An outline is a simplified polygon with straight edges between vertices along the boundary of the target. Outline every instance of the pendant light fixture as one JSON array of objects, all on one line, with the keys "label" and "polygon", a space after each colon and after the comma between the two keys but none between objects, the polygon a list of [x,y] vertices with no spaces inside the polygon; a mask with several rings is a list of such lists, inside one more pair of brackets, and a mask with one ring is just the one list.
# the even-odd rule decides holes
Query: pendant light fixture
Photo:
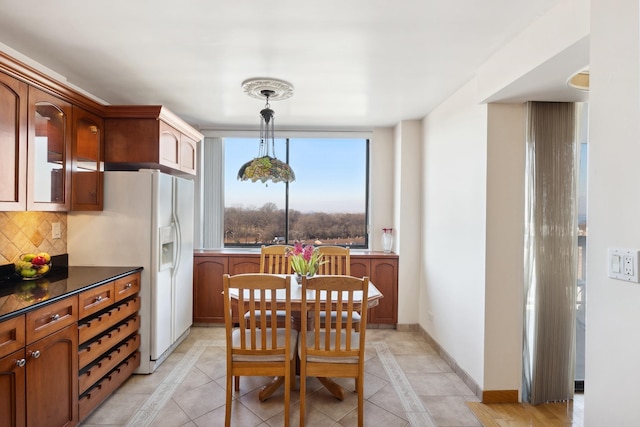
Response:
[{"label": "pendant light fixture", "polygon": [[237,178],[241,180],[261,181],[262,183],[273,182],[291,182],[295,180],[295,174],[289,165],[276,157],[275,150],[274,123],[274,112],[270,107],[269,100],[279,100],[289,98],[293,92],[292,86],[286,82],[270,79],[251,79],[243,82],[242,86],[246,93],[253,97],[266,100],[265,106],[260,112],[260,134],[258,156],[242,165],[239,170]]}]

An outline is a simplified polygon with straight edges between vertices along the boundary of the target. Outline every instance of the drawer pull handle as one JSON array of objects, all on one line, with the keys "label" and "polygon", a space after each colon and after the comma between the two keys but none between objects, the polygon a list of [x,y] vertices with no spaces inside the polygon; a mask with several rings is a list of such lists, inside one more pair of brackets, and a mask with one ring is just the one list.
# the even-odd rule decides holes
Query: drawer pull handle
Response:
[{"label": "drawer pull handle", "polygon": [[55,321],[59,320],[60,316],[60,315],[56,313],[51,316],[51,321]]},{"label": "drawer pull handle", "polygon": [[124,288],[127,289],[133,288],[131,287],[133,286],[131,282],[130,282],[126,284]]},{"label": "drawer pull handle", "polygon": [[16,366],[20,367],[24,367],[26,363],[26,361],[23,357],[22,359],[16,360]]},{"label": "drawer pull handle", "polygon": [[40,351],[36,350],[36,351],[31,352],[31,357],[35,359],[39,358],[40,356]]},{"label": "drawer pull handle", "polygon": [[99,302],[102,301],[103,297],[100,295],[99,295],[95,298],[95,302]]}]

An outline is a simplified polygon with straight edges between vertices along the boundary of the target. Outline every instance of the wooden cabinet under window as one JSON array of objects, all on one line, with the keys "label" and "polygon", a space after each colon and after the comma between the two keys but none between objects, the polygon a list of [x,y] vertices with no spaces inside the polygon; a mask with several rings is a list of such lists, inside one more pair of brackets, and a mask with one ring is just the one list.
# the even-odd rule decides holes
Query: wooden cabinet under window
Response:
[{"label": "wooden cabinet under window", "polygon": [[[254,273],[259,271],[259,254],[242,254],[220,251],[195,251],[194,256],[194,323],[224,323],[223,292],[222,274],[231,274]],[[394,254],[386,254],[377,252],[351,253],[351,275],[359,277],[369,276],[371,281],[382,293],[384,297],[379,301],[379,305],[370,309],[368,313],[368,321],[369,325],[397,325],[398,256]]]},{"label": "wooden cabinet under window", "polygon": [[197,142],[202,140],[203,136],[181,119],[162,106],[107,106],[105,110],[105,153],[106,169],[111,170],[136,170],[142,168],[156,168],[168,173],[195,175],[197,167]]}]

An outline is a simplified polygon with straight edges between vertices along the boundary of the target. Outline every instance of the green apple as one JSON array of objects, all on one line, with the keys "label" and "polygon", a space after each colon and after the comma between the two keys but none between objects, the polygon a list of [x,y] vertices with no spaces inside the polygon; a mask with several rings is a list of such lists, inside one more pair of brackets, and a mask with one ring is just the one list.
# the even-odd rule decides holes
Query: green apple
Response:
[{"label": "green apple", "polygon": [[20,271],[21,276],[24,277],[29,278],[34,276],[37,274],[37,270],[33,268],[25,268]]},{"label": "green apple", "polygon": [[28,254],[24,254],[21,259],[23,261],[32,262],[30,261],[38,255],[31,253],[26,253]]}]

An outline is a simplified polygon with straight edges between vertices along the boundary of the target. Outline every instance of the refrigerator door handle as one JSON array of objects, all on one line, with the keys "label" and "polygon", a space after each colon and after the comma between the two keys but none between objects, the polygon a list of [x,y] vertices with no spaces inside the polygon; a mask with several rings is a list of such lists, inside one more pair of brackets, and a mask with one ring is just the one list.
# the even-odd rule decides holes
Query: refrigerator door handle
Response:
[{"label": "refrigerator door handle", "polygon": [[181,225],[179,219],[176,214],[178,207],[177,205],[178,201],[177,193],[178,189],[178,184],[176,179],[173,179],[172,185],[173,189],[172,194],[172,211],[171,213],[173,226],[175,230],[175,240],[176,240],[174,261],[172,275],[173,280],[177,274],[180,264],[181,252],[182,238],[182,234]]}]

